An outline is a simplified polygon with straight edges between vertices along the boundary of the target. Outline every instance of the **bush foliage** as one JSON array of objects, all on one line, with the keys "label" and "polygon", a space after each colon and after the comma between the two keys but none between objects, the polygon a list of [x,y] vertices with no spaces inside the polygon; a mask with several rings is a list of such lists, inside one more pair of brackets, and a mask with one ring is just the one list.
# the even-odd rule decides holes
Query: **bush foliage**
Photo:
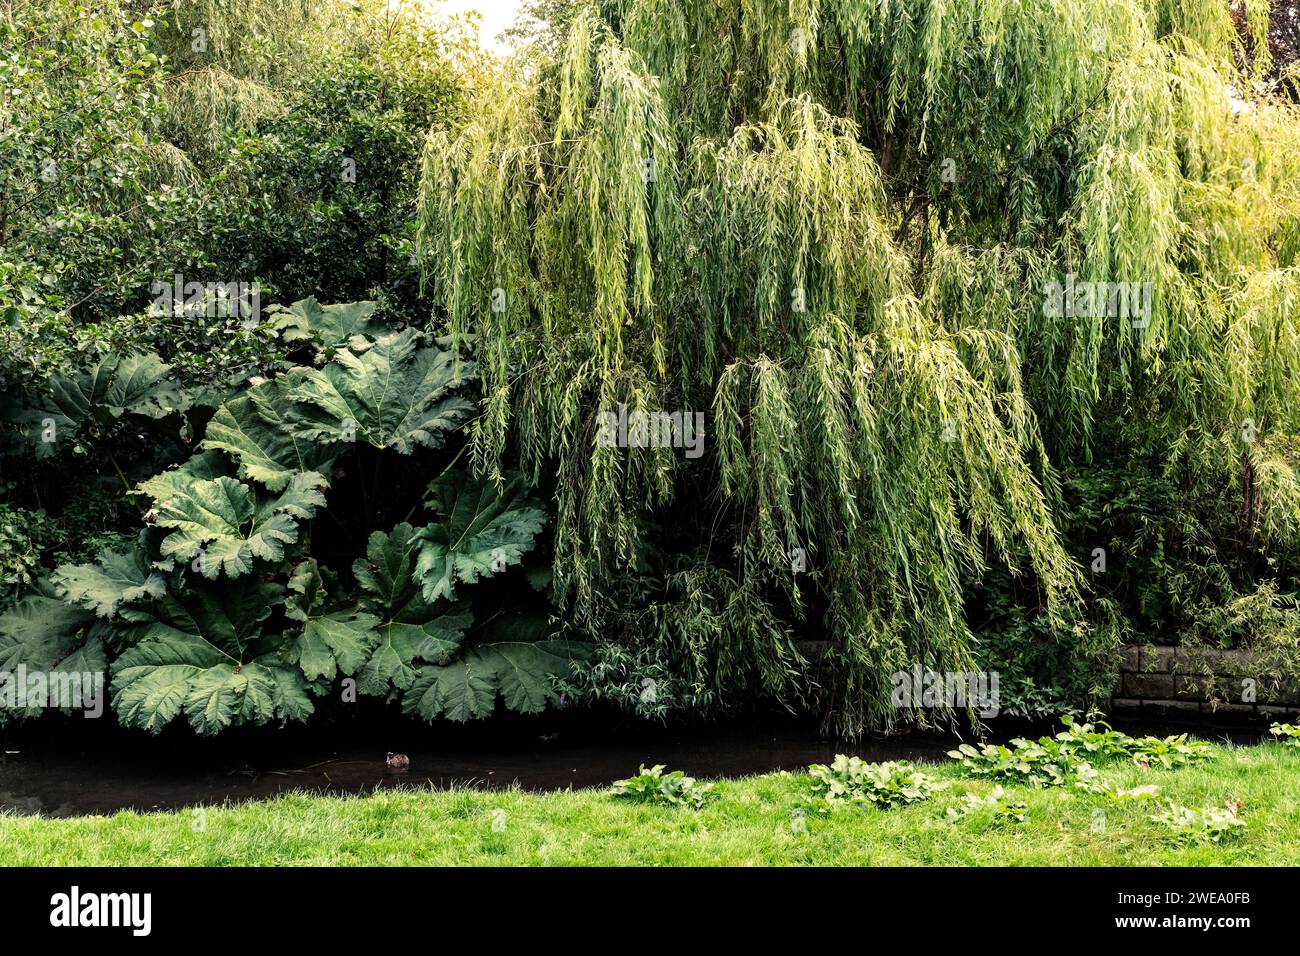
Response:
[{"label": "bush foliage", "polygon": [[[1300,673],[1299,589],[1300,120],[1285,25],[1261,2],[1134,0],[805,0],[536,0],[509,62],[487,56],[464,28],[382,0],[113,0],[95,5],[19,4],[0,18],[7,120],[0,129],[0,453],[1,663],[109,668],[119,717],[150,730],[182,718],[198,730],[303,717],[346,682],[425,718],[600,703],[655,720],[769,705],[814,714],[846,735],[957,720],[952,707],[900,711],[890,694],[898,672],[1000,672],[1009,712],[1087,711],[1110,693],[1120,642],[1154,637],[1253,650],[1278,682]],[[223,298],[159,309],[158,290],[187,282],[257,285],[263,306],[245,313]],[[1069,773],[1056,741],[969,759]],[[677,432],[608,431],[608,421],[704,422],[700,447]],[[1150,745],[1148,759],[1180,761],[1179,745]],[[805,637],[826,642],[816,663],[801,648]]]}]

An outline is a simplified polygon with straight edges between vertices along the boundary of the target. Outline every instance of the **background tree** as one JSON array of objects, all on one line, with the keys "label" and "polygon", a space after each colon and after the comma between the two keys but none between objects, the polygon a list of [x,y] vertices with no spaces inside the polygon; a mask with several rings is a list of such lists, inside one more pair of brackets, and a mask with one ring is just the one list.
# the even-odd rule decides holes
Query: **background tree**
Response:
[{"label": "background tree", "polygon": [[[1243,581],[1292,547],[1300,503],[1292,462],[1297,362],[1298,118],[1241,52],[1267,35],[1267,4],[1244,5],[1245,40],[1220,0],[1074,2],[733,0],[687,5],[651,0],[575,4],[535,49],[529,80],[504,80],[484,94],[465,128],[431,133],[425,152],[421,223],[427,267],[449,331],[474,340],[487,406],[474,446],[484,468],[517,451],[536,477],[555,475],[558,577],[577,631],[653,651],[725,702],[756,686],[791,702],[814,681],[793,637],[829,639],[823,705],[833,727],[851,733],[891,726],[890,674],[917,665],[955,671],[975,667],[981,595],[969,585],[995,566],[1015,571],[1013,601],[1089,664],[1113,648],[1127,619],[1107,600],[1114,578],[1085,579],[1097,540],[1081,536],[1076,490],[1101,468],[1150,472],[1186,497],[1176,521],[1195,528],[1197,503],[1237,498],[1236,545],[1216,553],[1217,581],[1190,580],[1186,602]],[[693,462],[670,450],[597,447],[597,414],[620,407],[708,410],[708,454]],[[1046,314],[1052,285],[1150,284],[1150,314]]]},{"label": "background tree", "polygon": [[267,320],[205,311],[157,314],[155,280],[259,284],[262,306],[318,295],[334,300],[376,298],[382,320],[398,325],[425,312],[411,251],[420,145],[429,128],[459,119],[459,89],[484,65],[464,30],[414,18],[413,8],[381,1],[162,0],[154,3],[0,2],[0,64],[4,101],[0,130],[0,380],[11,420],[24,406],[43,405],[60,382],[74,383],[104,362],[152,353],[173,382],[202,402],[188,420],[107,414],[38,463],[20,428],[0,427],[0,579],[13,588],[24,587],[64,559],[84,560],[128,532],[140,513],[124,489],[187,453],[211,407],[221,403],[230,387],[278,367],[286,351]]}]

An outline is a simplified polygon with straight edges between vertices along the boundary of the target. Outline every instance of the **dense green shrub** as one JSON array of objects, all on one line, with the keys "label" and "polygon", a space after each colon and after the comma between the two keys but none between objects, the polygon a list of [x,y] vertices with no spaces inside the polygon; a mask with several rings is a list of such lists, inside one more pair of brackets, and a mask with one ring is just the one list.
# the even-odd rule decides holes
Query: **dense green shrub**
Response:
[{"label": "dense green shrub", "polygon": [[[322,306],[309,298],[276,315],[284,345],[309,361],[247,386],[212,412],[188,460],[139,484],[137,491],[148,502],[147,527],[129,548],[105,550],[91,563],[61,565],[39,589],[0,616],[0,664],[42,671],[71,658],[111,663],[113,706],[121,722],[154,731],[182,715],[196,732],[213,733],[232,724],[304,719],[314,711],[313,697],[371,695],[399,703],[408,714],[462,720],[490,715],[499,696],[510,709],[532,714],[559,700],[558,682],[588,649],[575,642],[551,639],[545,598],[519,596],[522,574],[475,605],[487,579],[505,576],[537,548],[547,516],[521,476],[509,475],[497,486],[456,467],[458,432],[476,410],[462,394],[477,367],[414,330],[392,331],[373,318],[374,303]],[[93,373],[54,388],[51,407],[28,412],[26,436],[40,443],[42,422],[56,416],[74,436],[115,426],[126,416],[166,421],[192,405],[193,397],[173,383],[155,356],[105,360]]]}]

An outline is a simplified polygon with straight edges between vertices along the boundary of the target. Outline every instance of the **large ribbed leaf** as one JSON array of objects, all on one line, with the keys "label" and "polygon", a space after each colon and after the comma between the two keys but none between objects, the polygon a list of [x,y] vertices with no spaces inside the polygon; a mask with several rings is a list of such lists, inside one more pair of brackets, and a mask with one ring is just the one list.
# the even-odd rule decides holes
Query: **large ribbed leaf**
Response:
[{"label": "large ribbed leaf", "polygon": [[181,465],[167,470],[139,484],[137,490],[153,499],[155,503],[155,511],[157,504],[172,498],[183,496],[187,490],[197,483],[223,477],[234,477],[235,470],[224,455],[214,451],[198,453]]},{"label": "large ribbed leaf", "polygon": [[324,679],[333,680],[337,673],[352,675],[370,658],[377,643],[376,634],[381,622],[374,616],[343,611],[338,611],[310,617],[304,622],[293,657],[308,680]]},{"label": "large ribbed leaf", "polygon": [[335,445],[295,435],[288,420],[290,412],[287,386],[282,380],[272,380],[253,388],[246,395],[220,406],[208,424],[203,447],[228,452],[238,463],[240,477],[257,481],[276,492],[282,490],[295,475],[311,472],[328,475],[337,453]]},{"label": "large ribbed leaf", "polygon": [[158,419],[183,407],[182,395],[176,383],[169,378],[170,369],[155,353],[129,355],[124,357],[108,356],[89,371],[74,377],[56,377],[52,384],[52,402],[65,417],[73,422],[94,421],[102,425],[129,413]]},{"label": "large ribbed leaf", "polygon": [[313,296],[286,307],[272,307],[271,311],[278,314],[273,325],[286,343],[309,341],[327,351],[346,346],[356,351],[362,351],[369,347],[370,341],[389,332],[386,326],[371,320],[377,303],[370,301],[322,305]]},{"label": "large ribbed leaf", "polygon": [[379,617],[354,610],[327,611],[324,585],[315,559],[310,559],[299,563],[289,583],[290,597],[286,604],[286,617],[302,623],[302,630],[287,649],[287,658],[297,663],[308,680],[333,680],[338,672],[351,676],[368,660],[377,642],[377,629],[382,623]]},{"label": "large ribbed leaf", "polygon": [[353,572],[363,593],[363,605],[383,614],[386,619],[405,619],[409,616],[418,616],[426,611],[415,571],[415,564],[419,546],[418,532],[408,523],[402,522],[388,533],[377,531],[370,535],[365,558],[354,561]]},{"label": "large ribbed leaf", "polygon": [[403,454],[410,454],[416,446],[442,447],[447,431],[457,427],[473,412],[472,402],[451,392],[473,378],[475,365],[439,348],[419,348],[420,336],[411,330],[382,337],[361,356],[343,349],[322,369],[308,371],[289,389],[290,398],[306,407],[297,423],[295,432],[301,437],[325,443],[354,439],[381,449],[392,448]]},{"label": "large ribbed leaf", "polygon": [[325,500],[321,490],[326,481],[318,474],[309,472],[293,476],[281,494],[273,497],[258,496],[248,485],[228,477],[196,482],[174,496],[159,502],[155,522],[161,527],[175,529],[161,544],[162,555],[188,560],[202,551],[202,575],[214,580],[223,570],[233,578],[251,571],[254,558],[275,562],[284,558],[284,545],[297,542],[297,521],[311,518]]},{"label": "large ribbed leaf", "polygon": [[416,678],[416,667],[419,662],[445,663],[458,648],[466,630],[472,621],[472,616],[464,607],[456,606],[417,624],[393,621],[382,622],[376,630],[377,639],[374,651],[358,674],[358,687],[363,693],[385,695],[391,688],[406,689]]},{"label": "large ribbed leaf", "polygon": [[509,709],[524,713],[537,713],[558,699],[554,680],[569,676],[573,662],[590,656],[590,646],[579,642],[553,640],[530,643],[501,642],[476,645],[459,659],[446,665],[420,667],[413,682],[403,696],[403,710],[430,719],[442,716],[458,722],[491,715],[498,694]]},{"label": "large ribbed leaf", "polygon": [[17,417],[23,424],[38,457],[47,457],[86,426],[105,428],[127,414],[157,419],[186,408],[188,403],[176,382],[170,378],[170,369],[155,353],[121,356],[109,355],[87,371],[74,376],[57,376],[52,380],[49,395],[39,406],[20,412]]},{"label": "large ribbed leaf", "polygon": [[150,598],[162,598],[166,589],[166,579],[151,563],[141,546],[122,552],[106,551],[101,554],[98,562],[80,565],[65,564],[59,567],[50,579],[67,601],[88,608],[104,619],[111,617],[120,604],[134,602]]},{"label": "large ribbed leaf", "polygon": [[[37,591],[0,615],[0,674],[0,686],[17,682],[20,666],[28,675],[39,671],[47,675],[48,687],[55,683],[50,672],[103,673],[106,667],[103,640],[106,625],[97,621],[93,613],[57,598],[47,582],[39,582]],[[0,725],[12,717],[28,717],[40,715],[41,708],[33,705],[16,709],[0,705]]]},{"label": "large ribbed leaf", "polygon": [[86,637],[95,620],[94,614],[80,607],[69,604],[51,594],[36,593],[28,597],[0,615],[0,670],[13,672],[21,663],[33,670],[50,670]]},{"label": "large ribbed leaf", "polygon": [[247,579],[221,586],[190,589],[183,598],[169,594],[154,611],[127,611],[136,641],[112,666],[112,703],[122,722],[155,732],[183,713],[195,732],[210,734],[234,723],[264,723],[273,719],[302,719],[313,711],[302,672],[277,654],[280,636],[264,637],[261,627],[282,596],[281,589]]},{"label": "large ribbed leaf", "polygon": [[439,602],[432,604],[425,601],[414,574],[417,544],[415,531],[409,524],[401,523],[391,533],[375,532],[370,537],[366,557],[354,563],[354,573],[362,590],[361,607],[380,616],[381,620],[373,631],[374,648],[358,677],[358,687],[368,694],[386,694],[393,688],[407,688],[415,678],[415,668],[420,662],[445,663],[457,650],[472,619],[467,607]]},{"label": "large ribbed leaf", "polygon": [[519,563],[545,524],[545,512],[530,494],[526,480],[519,474],[511,474],[500,489],[493,483],[476,479],[465,472],[454,472],[438,478],[429,486],[426,504],[439,518],[419,533],[420,553],[417,568],[425,599],[454,598],[456,583],[469,584]]}]

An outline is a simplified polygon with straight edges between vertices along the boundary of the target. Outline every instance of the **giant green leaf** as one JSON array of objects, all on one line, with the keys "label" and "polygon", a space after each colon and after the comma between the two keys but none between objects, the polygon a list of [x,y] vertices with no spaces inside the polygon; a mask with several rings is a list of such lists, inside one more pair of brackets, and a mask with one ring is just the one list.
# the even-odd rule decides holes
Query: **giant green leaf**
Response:
[{"label": "giant green leaf", "polygon": [[403,454],[410,454],[416,446],[442,447],[447,432],[461,425],[474,408],[473,402],[452,392],[474,377],[475,365],[444,350],[420,346],[420,335],[410,330],[378,338],[373,347],[361,355],[341,350],[324,368],[309,370],[290,390],[290,398],[307,408],[299,414],[296,431],[300,437],[326,443],[354,439],[381,449],[392,448]]},{"label": "giant green leaf", "polygon": [[362,351],[370,346],[370,341],[389,332],[387,327],[370,319],[376,308],[376,302],[368,301],[322,305],[313,296],[286,307],[273,307],[272,311],[277,314],[273,325],[285,342],[311,341],[324,350],[329,351],[346,346],[356,351]]},{"label": "giant green leaf", "polygon": [[30,408],[17,416],[26,427],[38,457],[47,457],[86,426],[105,428],[127,414],[157,419],[186,408],[188,403],[178,385],[170,376],[170,369],[155,353],[125,355],[109,355],[85,372],[70,376],[56,376],[51,380],[49,397],[36,408]]},{"label": "giant green leaf", "polygon": [[324,679],[332,681],[338,672],[352,676],[371,657],[378,642],[377,635],[381,622],[375,616],[344,611],[337,611],[313,616],[304,621],[302,630],[297,639],[297,647],[291,659],[297,663],[308,680]]},{"label": "giant green leaf", "polygon": [[380,617],[355,610],[327,611],[324,584],[315,559],[308,559],[297,565],[289,583],[290,598],[286,603],[286,616],[293,620],[302,622],[302,629],[289,647],[287,658],[297,663],[308,680],[324,679],[332,680],[340,670],[345,675],[353,675],[369,658],[377,642],[377,630],[382,623]]},{"label": "giant green leaf", "polygon": [[183,408],[184,403],[180,389],[170,377],[170,368],[154,353],[106,357],[90,370],[75,377],[56,377],[51,386],[52,400],[59,412],[74,422],[92,421],[102,425],[129,413],[158,419]]},{"label": "giant green leaf", "polygon": [[353,572],[363,592],[363,602],[390,619],[398,619],[410,608],[417,616],[421,610],[413,605],[423,604],[415,569],[419,545],[418,533],[410,524],[404,522],[397,525],[389,532],[375,531],[370,536],[365,557],[354,561]]},{"label": "giant green leaf", "polygon": [[519,474],[511,474],[499,490],[493,483],[474,478],[465,472],[454,472],[436,479],[428,488],[427,505],[439,518],[420,532],[420,552],[417,568],[425,599],[454,598],[457,583],[469,584],[520,562],[524,553],[530,550],[545,521],[545,512],[529,493],[526,480]]},{"label": "giant green leaf", "polygon": [[290,422],[288,387],[279,380],[271,380],[252,389],[245,395],[221,406],[208,424],[203,447],[225,451],[239,463],[239,477],[260,482],[273,492],[281,491],[295,475],[311,472],[328,475],[337,452],[334,445],[296,435]]},{"label": "giant green leaf", "polygon": [[417,662],[445,663],[457,649],[473,617],[464,608],[457,606],[419,623],[384,621],[375,631],[377,638],[375,648],[358,675],[358,688],[365,694],[385,695],[392,687],[403,689],[410,686],[415,679]]},{"label": "giant green leaf", "polygon": [[182,713],[196,732],[208,735],[232,724],[263,723],[273,719],[302,719],[313,710],[301,670],[280,656],[283,635],[264,635],[261,628],[281,596],[281,590],[250,578],[216,587],[189,588],[183,596],[169,594],[154,611],[130,611],[135,641],[112,665],[113,706],[124,724],[156,732]]},{"label": "giant green leaf", "polygon": [[202,575],[213,580],[224,570],[231,578],[251,571],[253,560],[279,561],[284,557],[284,545],[297,542],[297,521],[310,519],[325,500],[321,490],[326,481],[318,474],[309,472],[293,476],[281,494],[273,497],[259,496],[252,488],[232,478],[224,477],[194,483],[180,493],[158,503],[156,525],[175,530],[162,541],[161,554],[187,560],[202,551]]},{"label": "giant green leaf", "polygon": [[13,671],[22,663],[30,670],[50,670],[76,646],[94,622],[95,615],[86,609],[67,603],[52,594],[37,593],[27,597],[0,615],[0,670]]},{"label": "giant green leaf", "polygon": [[552,640],[530,643],[502,642],[477,645],[449,664],[421,666],[402,699],[403,711],[431,720],[440,715],[459,722],[491,715],[498,694],[509,709],[523,713],[537,713],[558,699],[554,680],[569,676],[574,661],[584,659],[590,655],[590,646],[579,642]]},{"label": "giant green leaf", "polygon": [[[47,582],[39,582],[37,591],[0,615],[0,675],[0,700],[5,694],[16,692],[17,675],[37,672],[46,675],[47,687],[53,673],[72,672],[83,674],[102,673],[105,667],[103,644],[104,625],[88,610],[69,604],[55,596]],[[26,717],[39,715],[41,707],[34,705],[14,710],[5,702],[0,705],[0,725],[11,717]]]},{"label": "giant green leaf", "polygon": [[457,649],[473,618],[465,605],[425,602],[414,573],[417,543],[415,530],[407,523],[396,525],[391,533],[375,532],[370,537],[366,557],[354,563],[354,573],[361,588],[361,608],[382,618],[373,631],[373,649],[358,675],[358,688],[367,694],[386,694],[393,688],[407,688],[415,678],[415,669],[420,662],[445,663]]},{"label": "giant green leaf", "polygon": [[153,499],[156,504],[170,499],[183,496],[187,490],[197,483],[223,477],[234,477],[235,470],[224,455],[213,450],[194,455],[183,464],[167,470],[139,484],[137,490]]},{"label": "giant green leaf", "polygon": [[153,567],[142,547],[136,546],[129,550],[120,552],[110,550],[103,552],[97,562],[79,565],[66,564],[59,567],[51,577],[52,582],[69,602],[91,609],[101,617],[110,618],[120,604],[162,597],[166,589],[165,577]]}]

